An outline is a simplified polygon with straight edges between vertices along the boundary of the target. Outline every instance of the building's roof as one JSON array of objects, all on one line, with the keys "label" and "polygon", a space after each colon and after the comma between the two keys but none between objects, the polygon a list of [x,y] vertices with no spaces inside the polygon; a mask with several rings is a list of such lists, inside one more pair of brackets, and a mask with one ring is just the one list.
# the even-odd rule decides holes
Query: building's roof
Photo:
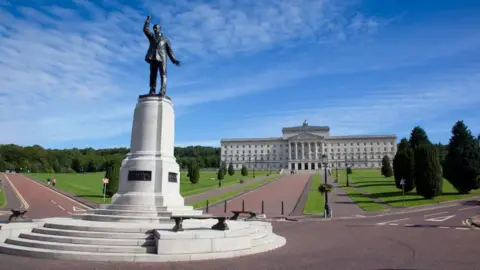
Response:
[{"label": "building's roof", "polygon": [[281,137],[268,137],[266,138],[235,138],[225,139],[221,139],[220,143],[231,142],[251,142],[270,141],[283,141],[283,138]]},{"label": "building's roof", "polygon": [[327,140],[346,140],[357,139],[396,139],[397,137],[398,136],[394,135],[388,134],[390,135],[358,135],[340,136],[330,136],[324,138]]},{"label": "building's roof", "polygon": [[309,131],[328,131],[331,129],[327,126],[314,126],[304,125],[306,126],[302,126],[288,127],[282,128],[282,133],[285,132],[304,131],[305,129]]}]

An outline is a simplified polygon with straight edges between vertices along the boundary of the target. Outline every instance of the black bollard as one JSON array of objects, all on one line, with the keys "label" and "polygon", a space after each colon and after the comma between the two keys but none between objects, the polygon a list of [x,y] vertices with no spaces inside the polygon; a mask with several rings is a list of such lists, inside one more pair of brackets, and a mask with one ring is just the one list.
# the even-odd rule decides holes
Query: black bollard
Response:
[{"label": "black bollard", "polygon": [[227,202],[225,199],[224,204],[224,213],[228,212],[227,211]]},{"label": "black bollard", "polygon": [[281,201],[281,215],[284,215],[284,203],[285,202]]},{"label": "black bollard", "polygon": [[261,214],[264,214],[264,202],[262,199],[261,206]]},{"label": "black bollard", "polygon": [[242,202],[242,211],[245,211],[245,203],[243,199]]},{"label": "black bollard", "polygon": [[207,199],[206,204],[206,213],[210,212],[209,211],[209,202]]}]

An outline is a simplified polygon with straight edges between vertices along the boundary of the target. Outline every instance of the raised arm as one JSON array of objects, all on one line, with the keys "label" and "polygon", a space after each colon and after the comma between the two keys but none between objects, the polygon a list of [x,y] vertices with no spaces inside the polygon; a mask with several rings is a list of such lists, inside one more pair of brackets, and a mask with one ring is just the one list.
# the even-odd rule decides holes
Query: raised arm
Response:
[{"label": "raised arm", "polygon": [[149,30],[151,15],[148,15],[144,25],[143,30],[144,33],[148,39],[152,38],[153,36],[152,32]]},{"label": "raised arm", "polygon": [[176,65],[180,65],[180,61],[177,60],[174,55],[173,51],[171,47],[171,43],[170,43],[169,39],[167,39],[166,46],[166,48],[167,54],[172,62],[173,63]]}]

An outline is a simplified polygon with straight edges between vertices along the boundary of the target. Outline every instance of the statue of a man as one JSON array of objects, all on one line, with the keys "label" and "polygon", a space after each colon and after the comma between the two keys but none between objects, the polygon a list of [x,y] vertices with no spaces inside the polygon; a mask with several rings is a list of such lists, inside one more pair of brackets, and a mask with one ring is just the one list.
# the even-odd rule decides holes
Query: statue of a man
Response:
[{"label": "statue of a man", "polygon": [[143,28],[144,33],[149,41],[149,46],[148,51],[145,57],[145,61],[150,64],[150,90],[149,94],[153,96],[156,92],[157,71],[161,72],[160,73],[161,79],[161,87],[159,95],[164,97],[166,93],[167,81],[167,68],[166,70],[167,62],[167,54],[170,59],[175,65],[180,66],[180,62],[174,56],[169,39],[161,33],[161,27],[158,23],[153,26],[154,34],[149,29],[150,21],[152,16],[148,15]]}]

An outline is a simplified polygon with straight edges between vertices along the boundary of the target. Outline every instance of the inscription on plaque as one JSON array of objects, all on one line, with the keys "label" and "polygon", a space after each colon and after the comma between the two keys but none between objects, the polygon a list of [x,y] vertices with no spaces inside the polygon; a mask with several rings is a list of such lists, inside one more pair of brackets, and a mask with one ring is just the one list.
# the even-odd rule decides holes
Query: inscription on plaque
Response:
[{"label": "inscription on plaque", "polygon": [[171,182],[176,183],[177,181],[177,173],[169,172],[168,177],[168,182]]},{"label": "inscription on plaque", "polygon": [[152,172],[150,171],[129,171],[128,176],[128,181],[151,181],[152,177]]}]

